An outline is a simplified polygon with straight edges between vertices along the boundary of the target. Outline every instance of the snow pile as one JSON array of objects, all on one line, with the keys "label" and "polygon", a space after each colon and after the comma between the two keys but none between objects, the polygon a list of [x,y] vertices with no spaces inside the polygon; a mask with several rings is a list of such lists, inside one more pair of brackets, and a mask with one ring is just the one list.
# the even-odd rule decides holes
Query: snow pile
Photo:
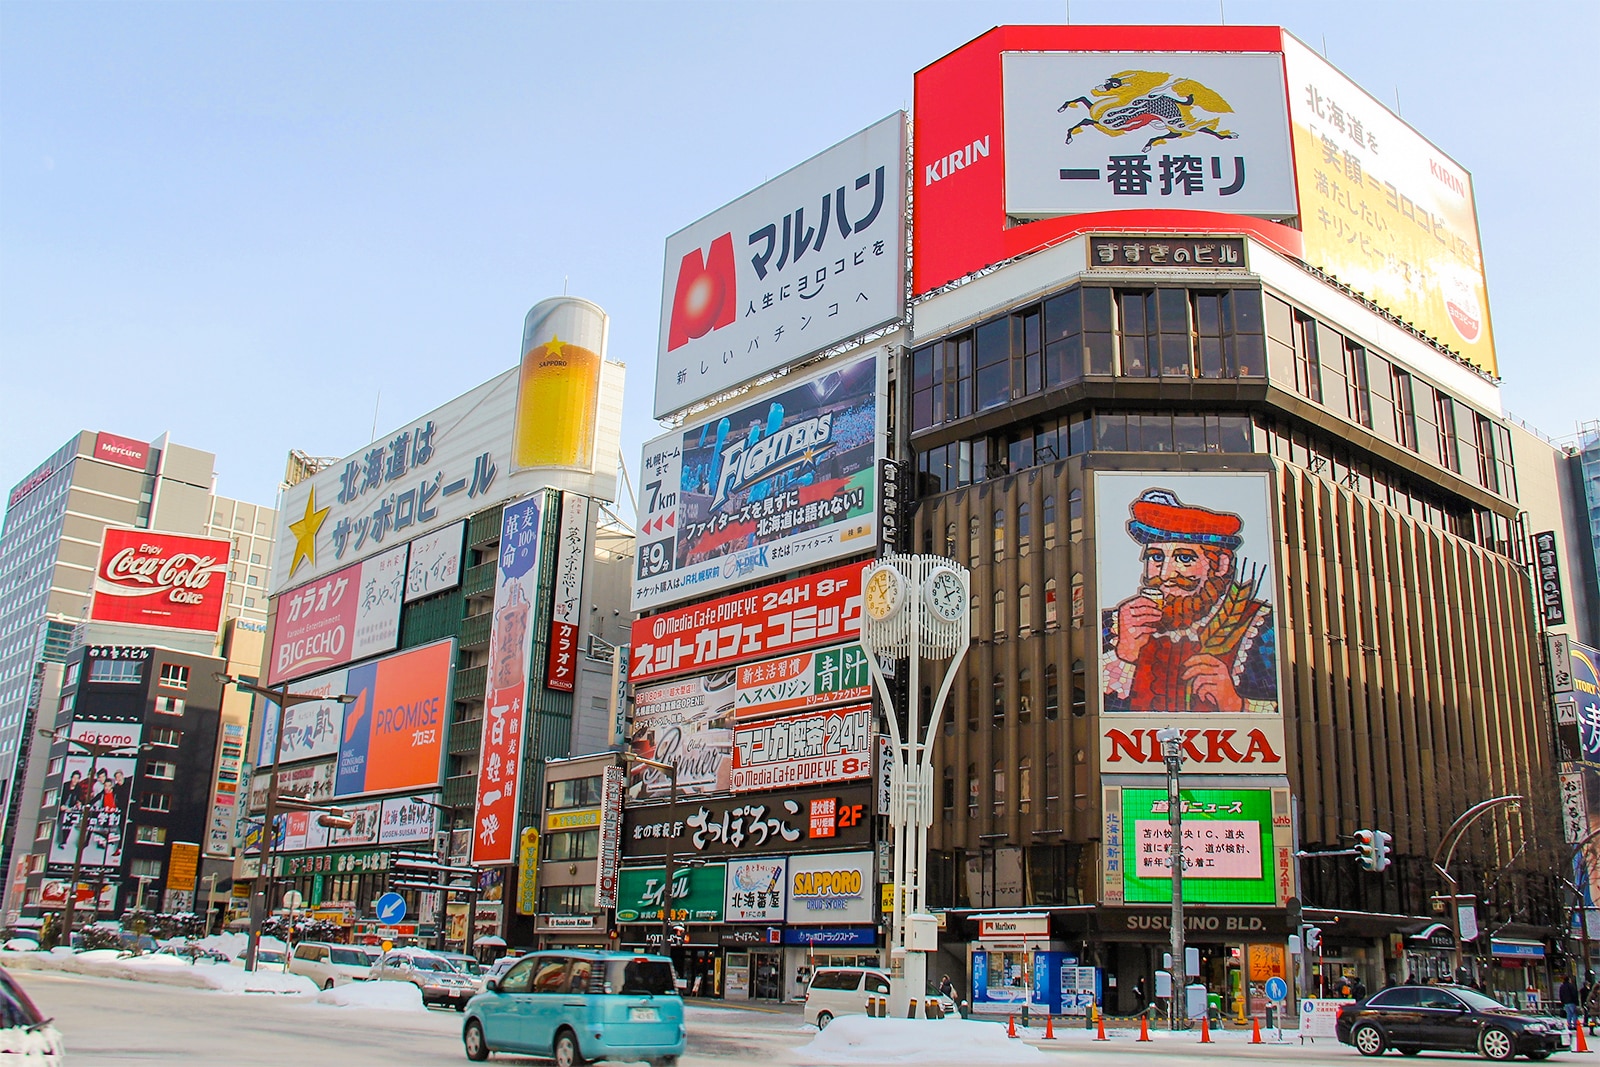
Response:
[{"label": "snow pile", "polygon": [[349,983],[319,992],[316,997],[316,1003],[337,1007],[355,1007],[397,1011],[427,1011],[420,990],[410,982],[386,981],[363,981]]},{"label": "snow pile", "polygon": [[235,993],[315,994],[317,989],[310,979],[273,969],[248,973],[237,967],[217,965],[192,965],[187,959],[159,953],[140,956],[124,956],[115,950],[105,949],[75,954],[0,952],[0,965],[19,970],[47,970]]},{"label": "snow pile", "polygon": [[841,1067],[883,1064],[946,1064],[964,1067],[976,1065],[1020,1065],[1048,1063],[1049,1057],[1033,1046],[1008,1038],[1002,1024],[961,1020],[876,1019],[865,1016],[846,1016],[835,1019],[826,1029],[818,1033],[809,1044],[791,1051],[791,1058],[809,1065],[837,1065]]},{"label": "snow pile", "polygon": [[64,1050],[61,1034],[51,1024],[33,1028],[17,1026],[0,1029],[0,1054],[6,1063],[21,1062],[57,1067],[62,1061]]},{"label": "snow pile", "polygon": [[227,993],[315,994],[318,988],[311,979],[301,975],[284,973],[275,967],[250,973],[238,968],[218,966],[212,967],[201,966],[191,969],[191,973],[201,978],[205,987]]},{"label": "snow pile", "polygon": [[27,938],[14,937],[6,941],[2,947],[5,951],[20,952],[34,952],[40,950],[40,945],[38,941]]},{"label": "snow pile", "polygon": [[122,961],[127,965],[143,967],[148,966],[173,966],[188,967],[193,965],[190,959],[167,953],[151,953],[135,956],[131,956]]}]

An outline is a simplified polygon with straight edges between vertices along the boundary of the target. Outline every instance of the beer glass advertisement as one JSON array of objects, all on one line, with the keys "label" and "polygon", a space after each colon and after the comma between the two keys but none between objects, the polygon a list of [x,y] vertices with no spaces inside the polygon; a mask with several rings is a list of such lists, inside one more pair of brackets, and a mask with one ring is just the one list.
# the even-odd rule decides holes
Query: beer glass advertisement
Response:
[{"label": "beer glass advertisement", "polygon": [[543,541],[543,522],[549,495],[543,493],[504,506],[496,569],[485,706],[475,809],[472,860],[474,864],[512,864],[517,842],[517,811],[526,697],[532,670],[534,606],[537,602]]},{"label": "beer glass advertisement", "polygon": [[1191,773],[1279,772],[1284,751],[1276,644],[1277,589],[1270,475],[1263,473],[1096,472],[1094,483],[1097,582],[1100,616],[1101,757],[1103,770],[1130,772],[1162,763],[1155,732],[1168,725],[1186,729]]},{"label": "beer glass advertisement", "polygon": [[[1182,789],[1182,836],[1184,899],[1192,903],[1279,905],[1292,894],[1291,842],[1286,791],[1280,790],[1284,825],[1276,826],[1273,789]],[[1171,903],[1169,802],[1165,788],[1106,788],[1105,878],[1108,884],[1107,903]],[[1119,899],[1112,900],[1111,882]]]},{"label": "beer glass advertisement", "polygon": [[632,601],[634,610],[644,610],[873,549],[877,533],[876,472],[884,438],[884,349],[788,383],[731,412],[698,422],[646,444],[643,454],[638,559]]},{"label": "beer glass advertisement", "polygon": [[70,871],[81,852],[82,873],[99,875],[116,871],[122,865],[139,744],[142,738],[143,724],[73,721],[68,736],[73,740],[110,749],[97,758],[72,751],[66,756],[56,801],[59,811],[51,839],[48,862],[55,873]]},{"label": "beer glass advertisement", "polygon": [[229,541],[109,527],[104,530],[99,563],[95,578],[90,616],[93,620],[191,631],[216,633],[226,597],[227,570],[232,546]]}]

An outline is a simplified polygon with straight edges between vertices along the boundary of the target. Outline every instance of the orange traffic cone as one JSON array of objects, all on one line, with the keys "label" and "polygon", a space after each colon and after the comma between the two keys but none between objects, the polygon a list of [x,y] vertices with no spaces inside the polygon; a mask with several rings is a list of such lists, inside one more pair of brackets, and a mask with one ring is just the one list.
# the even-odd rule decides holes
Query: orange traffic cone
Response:
[{"label": "orange traffic cone", "polygon": [[1208,1013],[1202,1015],[1202,1019],[1200,1043],[1211,1043],[1212,1039],[1210,1033]]},{"label": "orange traffic cone", "polygon": [[1008,1016],[1008,1030],[1007,1034],[1008,1038],[1017,1038],[1018,1036],[1015,1026],[1015,1017],[1014,1016]]},{"label": "orange traffic cone", "polygon": [[1577,1053],[1588,1053],[1591,1051],[1587,1044],[1584,1032],[1584,1027],[1580,1024],[1576,1030],[1576,1043],[1574,1051]]},{"label": "orange traffic cone", "polygon": [[[1106,1034],[1103,1013],[1096,1012],[1097,1028],[1097,1035],[1095,1040],[1100,1041],[1104,1041],[1109,1040]],[[1095,1010],[1091,1007],[1091,1011]]]},{"label": "orange traffic cone", "polygon": [[1260,1021],[1259,1017],[1252,1017],[1253,1029],[1251,1041],[1252,1044],[1261,1044],[1262,1042]]},{"label": "orange traffic cone", "polygon": [[1144,1014],[1140,1014],[1140,1035],[1137,1040],[1143,1042],[1148,1042],[1152,1040],[1150,1036],[1148,1024],[1148,1016]]},{"label": "orange traffic cone", "polygon": [[1053,1016],[1047,1013],[1047,1020],[1044,1038],[1046,1040],[1052,1040],[1056,1038],[1053,1031]]}]

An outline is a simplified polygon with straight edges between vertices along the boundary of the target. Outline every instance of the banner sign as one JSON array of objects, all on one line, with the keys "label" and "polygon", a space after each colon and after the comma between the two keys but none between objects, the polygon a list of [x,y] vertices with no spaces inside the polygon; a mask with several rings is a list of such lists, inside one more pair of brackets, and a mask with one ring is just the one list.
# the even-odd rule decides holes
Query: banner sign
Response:
[{"label": "banner sign", "polygon": [[1600,765],[1600,651],[1575,641],[1566,641],[1570,696],[1558,701],[1558,710],[1563,703],[1575,705],[1579,739],[1579,760],[1590,765]]},{"label": "banner sign", "polygon": [[657,419],[726,391],[901,317],[904,297],[906,115],[898,111],[671,236],[666,243],[654,410]]},{"label": "banner sign", "polygon": [[430,797],[423,797],[419,800],[411,797],[400,797],[383,800],[378,840],[381,845],[417,842],[432,842],[436,819],[434,808],[420,801],[430,799],[437,803],[439,797],[435,794]]},{"label": "banner sign", "polygon": [[712,601],[686,606],[633,622],[630,678],[635,684],[681,673],[725,667],[766,654],[794,652],[859,636],[861,619],[860,577],[864,564],[852,564]]},{"label": "banner sign", "polygon": [[150,447],[148,443],[104,432],[97,432],[93,458],[143,472],[147,468]]},{"label": "banner sign", "polygon": [[589,498],[575,493],[563,493],[561,499],[561,518],[558,537],[548,658],[545,685],[550,689],[569,693],[574,691],[577,668],[578,642],[585,563],[588,554]]},{"label": "banner sign", "polygon": [[1538,593],[1541,613],[1545,627],[1564,625],[1566,619],[1556,536],[1554,530],[1533,535],[1538,579]]},{"label": "banner sign", "polygon": [[90,613],[91,620],[215,634],[218,628],[226,599],[227,572],[232,546],[229,541],[107,526],[104,530]]},{"label": "banner sign", "polygon": [[56,803],[59,811],[49,847],[48,864],[53,873],[69,872],[81,857],[81,874],[110,875],[122,868],[131,804],[131,796],[143,732],[143,723],[85,721],[76,719],[69,726],[68,737],[75,741],[112,748],[110,753],[96,758],[70,750],[64,760]]},{"label": "banner sign", "polygon": [[617,877],[621,859],[623,819],[622,812],[623,793],[626,782],[626,773],[621,767],[608,767],[603,770],[601,805],[602,818],[598,855],[595,906],[602,909],[615,907],[617,896]]},{"label": "banner sign", "polygon": [[[723,921],[726,867],[719,864],[697,867],[675,866],[671,895],[671,918],[678,921],[701,923]],[[620,870],[616,918],[619,923],[663,923],[664,867],[630,867]]]},{"label": "banner sign", "polygon": [[362,803],[340,805],[346,816],[352,819],[352,825],[348,830],[329,829],[328,847],[351,847],[377,844],[383,817],[384,802],[371,801]]},{"label": "banner sign", "polygon": [[676,804],[625,807],[623,821],[625,855],[630,859],[665,855],[669,841],[676,856],[791,853],[808,848],[857,848],[871,845],[871,786],[863,781],[835,787],[788,791],[756,797],[721,797]]},{"label": "banner sign", "polygon": [[[334,797],[335,763],[332,759],[322,762],[286,766],[278,771],[276,778],[279,797],[290,795],[318,803],[329,801]],[[251,785],[250,809],[253,814],[264,811],[272,775],[270,767],[255,777]]]},{"label": "banner sign", "polygon": [[882,397],[888,352],[882,348],[860,359],[829,361],[824,370],[789,383],[731,412],[693,422],[645,445],[642,462],[642,505],[632,608],[644,610],[875,549],[877,466],[885,436]]},{"label": "banner sign", "polygon": [[407,603],[458,586],[460,578],[466,521],[465,519],[410,542],[406,589],[404,599]]},{"label": "banner sign", "polygon": [[878,528],[878,545],[880,553],[900,551],[905,523],[909,475],[905,464],[886,458],[879,461],[878,495],[879,499]]},{"label": "banner sign", "polygon": [[279,595],[269,640],[268,685],[355,661],[395,648],[399,637],[399,619],[406,581],[407,545],[402,545]]},{"label": "banner sign", "polygon": [[859,852],[794,855],[788,861],[789,900],[787,906],[787,923],[792,924],[869,924],[874,922],[877,892],[875,878],[875,853],[868,851]]},{"label": "banner sign", "polygon": [[1200,210],[1279,218],[1297,214],[1293,159],[1290,150],[1282,61],[1275,54],[1074,52],[1009,52],[1002,54],[1005,203],[1006,214],[1019,218],[1042,218],[1074,213],[1149,208]]},{"label": "banner sign", "polygon": [[526,696],[532,671],[533,609],[537,601],[542,542],[543,510],[548,494],[540,494],[504,506],[501,537],[497,563],[486,700],[477,789],[472,860],[475,865],[513,863],[514,857]]},{"label": "banner sign", "polygon": [[[46,909],[53,910],[65,909],[68,881],[61,879],[46,879],[41,882],[40,906]],[[98,911],[115,911],[118,883],[102,884],[99,890]],[[96,896],[94,886],[88,882],[78,882],[74,908],[81,909],[89,906]]]},{"label": "banner sign", "polygon": [[[1290,822],[1284,789],[1183,789],[1183,821],[1184,897],[1191,902],[1205,904],[1255,904],[1281,907],[1293,893]],[[1117,904],[1167,903],[1172,895],[1169,859],[1170,835],[1167,794],[1164,788],[1106,787],[1105,792],[1106,831],[1102,839],[1105,852],[1103,902]]]},{"label": "banner sign", "polygon": [[166,886],[169,891],[192,892],[195,886],[198,870],[200,848],[198,844],[185,842],[174,842],[171,846],[170,856],[166,874]]},{"label": "banner sign", "polygon": [[227,857],[233,854],[235,828],[239,813],[243,758],[247,729],[244,723],[222,722],[219,755],[215,776],[213,800],[207,832],[206,851],[207,856]]},{"label": "banner sign", "polygon": [[523,915],[537,914],[537,882],[540,836],[537,827],[528,827],[522,830],[518,858],[518,882],[517,913]]},{"label": "banner sign", "polygon": [[866,778],[872,775],[872,705],[808,713],[736,727],[734,732],[730,788],[739,793]]},{"label": "banner sign", "polygon": [[757,922],[762,923],[782,923],[785,917],[786,895],[786,857],[730,860],[727,866],[727,892],[724,911],[724,921],[731,923]]}]

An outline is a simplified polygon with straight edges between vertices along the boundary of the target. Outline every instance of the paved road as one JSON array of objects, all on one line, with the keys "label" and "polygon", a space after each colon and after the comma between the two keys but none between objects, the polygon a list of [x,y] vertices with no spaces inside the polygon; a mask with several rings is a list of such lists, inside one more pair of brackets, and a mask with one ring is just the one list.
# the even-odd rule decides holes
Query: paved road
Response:
[{"label": "paved road", "polygon": [[[262,995],[245,996],[67,974],[16,971],[14,975],[64,1033],[71,1065],[146,1067],[173,1064],[226,1067],[283,1067],[287,1064],[324,1064],[330,1067],[463,1067],[466,1063],[459,1040],[461,1016],[452,1011],[390,1012],[322,1006],[295,999]],[[1238,1034],[1216,1045],[1199,1046],[1186,1037],[1161,1040],[1150,1046],[1134,1045],[1131,1034],[1100,1045],[1079,1032],[1044,1047],[1063,1066],[1085,1062],[1112,1067],[1223,1067],[1225,1061],[1247,1061],[1251,1065],[1356,1063],[1354,1051],[1335,1045],[1249,1046]],[[791,1053],[813,1036],[793,1011],[753,1011],[689,1006],[690,1043],[683,1067],[737,1064],[764,1067],[804,1067],[805,1059]],[[1458,1056],[1423,1057],[1405,1062],[1465,1062]],[[541,1061],[496,1055],[493,1063],[532,1064]]]}]

